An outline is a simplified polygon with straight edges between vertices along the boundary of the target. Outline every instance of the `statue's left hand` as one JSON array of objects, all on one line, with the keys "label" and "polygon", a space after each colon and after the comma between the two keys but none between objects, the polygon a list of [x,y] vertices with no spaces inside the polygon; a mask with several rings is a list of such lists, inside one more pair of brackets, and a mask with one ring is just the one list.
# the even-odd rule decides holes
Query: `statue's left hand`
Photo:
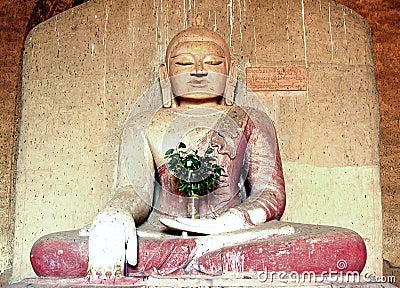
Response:
[{"label": "statue's left hand", "polygon": [[130,265],[135,265],[137,261],[137,242],[136,229],[133,217],[129,213],[113,208],[106,208],[96,216],[89,230],[89,255],[88,274],[91,279],[102,278],[113,278],[124,273],[125,259]]},{"label": "statue's left hand", "polygon": [[245,220],[241,212],[233,209],[231,209],[226,212],[215,218],[211,219],[206,218],[204,219],[178,218],[173,219],[167,218],[160,218],[160,222],[166,226],[175,230],[179,230],[183,231],[199,233],[204,234],[215,234],[234,231],[244,229],[250,227]]}]

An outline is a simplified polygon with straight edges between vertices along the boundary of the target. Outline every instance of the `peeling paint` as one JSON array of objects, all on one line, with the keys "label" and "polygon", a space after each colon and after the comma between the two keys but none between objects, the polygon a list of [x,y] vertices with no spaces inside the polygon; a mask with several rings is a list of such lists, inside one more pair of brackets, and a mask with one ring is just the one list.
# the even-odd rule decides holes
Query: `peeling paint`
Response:
[{"label": "peeling paint", "polygon": [[329,27],[330,42],[331,46],[331,55],[333,61],[334,58],[334,47],[332,31],[331,16],[331,10],[330,3],[329,1],[328,7],[328,11]]},{"label": "peeling paint", "polygon": [[[110,10],[110,6],[109,5],[112,5],[112,1],[109,1],[110,4],[108,5],[108,1],[104,3],[105,12],[104,31],[103,37],[104,53],[104,61],[103,66],[104,64],[103,84],[103,115],[104,119],[106,119],[107,109],[106,83],[107,71],[107,29],[109,17]],[[103,127],[105,131],[105,127],[103,125]],[[105,122],[103,122],[104,124],[105,126]]]},{"label": "peeling paint", "polygon": [[[242,10],[240,0],[238,0],[239,14],[239,28],[240,40],[241,45],[242,43],[243,38],[242,27]],[[245,0],[244,1],[245,3]]]},{"label": "peeling paint", "polygon": [[290,251],[286,250],[280,250],[275,254],[278,255],[289,255],[290,253]]},{"label": "peeling paint", "polygon": [[57,56],[59,56],[61,48],[60,47],[60,36],[59,32],[57,28],[58,16],[55,16],[56,19],[54,27],[56,28],[54,28],[57,33],[57,40],[56,38],[57,44]]},{"label": "peeling paint", "polygon": [[217,24],[216,17],[217,19],[216,12],[217,11],[214,11],[214,20],[213,31],[216,32],[217,30]]},{"label": "peeling paint", "polygon": [[132,38],[131,45],[132,45],[131,49],[134,50],[135,48],[135,35],[133,26],[132,15],[131,16],[132,9],[128,9],[128,15],[129,23],[128,21],[129,28],[129,32],[131,32]]},{"label": "peeling paint", "polygon": [[254,64],[258,65],[257,52],[257,45],[256,32],[256,28],[254,24],[254,16],[252,16],[253,27],[253,31],[254,45],[254,52],[256,63]]},{"label": "peeling paint", "polygon": [[[307,50],[307,36],[305,22],[305,15],[304,0],[302,0],[302,19],[303,35],[304,53],[304,57],[305,65],[306,69],[308,69]],[[309,121],[311,122],[310,103],[309,94],[308,75],[307,76],[307,88],[306,92],[307,102],[307,109]]]},{"label": "peeling paint", "polygon": [[233,27],[233,0],[230,0],[230,3],[228,4],[229,10],[229,21],[230,31],[229,42],[229,46],[232,47],[232,43]]},{"label": "peeling paint", "polygon": [[290,20],[289,15],[289,0],[287,0],[286,3],[286,33],[287,45],[288,53],[290,53],[290,43],[289,39],[290,41],[289,32],[289,24]]},{"label": "peeling paint", "polygon": [[185,30],[188,26],[187,15],[186,4],[186,0],[183,0],[183,9],[184,25]]},{"label": "peeling paint", "polygon": [[223,263],[223,270],[235,273],[239,273],[245,271],[244,268],[244,262],[245,258],[241,251],[239,250],[237,251],[232,251],[227,253],[226,262]]},{"label": "peeling paint", "polygon": [[307,34],[305,24],[305,15],[304,0],[302,0],[302,19],[303,36],[304,50],[304,54],[305,64],[306,68],[308,68],[307,53]]}]

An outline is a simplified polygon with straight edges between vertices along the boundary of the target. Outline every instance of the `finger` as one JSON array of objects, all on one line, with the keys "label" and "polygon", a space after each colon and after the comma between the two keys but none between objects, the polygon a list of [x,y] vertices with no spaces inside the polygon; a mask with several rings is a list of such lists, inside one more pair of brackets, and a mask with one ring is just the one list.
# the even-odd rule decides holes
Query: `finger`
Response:
[{"label": "finger", "polygon": [[159,219],[161,223],[170,228],[175,230],[188,231],[190,230],[186,230],[189,226],[185,224],[179,222],[174,219],[166,218],[161,218]]},{"label": "finger", "polygon": [[201,219],[181,218],[177,218],[176,221],[183,224],[187,226],[186,231],[188,231],[205,234],[215,234],[229,232],[237,230],[236,226],[241,223],[236,221],[232,221],[235,219],[229,219],[229,217],[218,217],[215,219]]},{"label": "finger", "polygon": [[122,227],[110,227],[98,225],[96,228],[91,230],[89,237],[89,264],[90,270],[88,274],[90,274],[92,278],[110,278],[115,276],[116,274],[121,273],[124,266],[125,254],[125,238]]},{"label": "finger", "polygon": [[189,231],[204,234],[216,234],[225,232],[229,232],[233,230],[227,222],[222,219],[217,218],[215,219],[201,219],[181,218],[177,218],[176,220],[181,223],[188,226],[189,227],[194,227]]},{"label": "finger", "polygon": [[216,221],[215,219],[195,219],[179,217],[175,219],[177,220],[176,221],[183,224],[196,227],[209,227],[210,225],[214,225]]},{"label": "finger", "polygon": [[199,231],[204,229],[195,226],[191,226],[177,221],[178,220],[167,218],[160,218],[160,222],[164,224],[166,226],[172,229],[177,230],[191,232],[200,233],[204,233]]},{"label": "finger", "polygon": [[136,230],[135,226],[130,225],[130,227],[127,227],[126,236],[126,245],[127,243],[126,252],[126,261],[133,266],[137,264],[137,250],[138,252],[137,245],[137,239]]}]

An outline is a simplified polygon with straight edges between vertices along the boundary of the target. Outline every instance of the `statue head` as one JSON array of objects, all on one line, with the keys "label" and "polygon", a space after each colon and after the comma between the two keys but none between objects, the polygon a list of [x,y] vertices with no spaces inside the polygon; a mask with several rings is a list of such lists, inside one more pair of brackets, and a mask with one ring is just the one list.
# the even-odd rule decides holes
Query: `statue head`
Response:
[{"label": "statue head", "polygon": [[182,31],[173,37],[167,48],[165,63],[161,64],[159,72],[160,76],[164,107],[169,107],[179,104],[174,97],[195,100],[206,100],[212,98],[216,98],[225,99],[224,103],[231,106],[233,102],[233,94],[236,83],[236,70],[231,61],[229,47],[221,36],[214,32],[204,27],[202,17],[196,16],[195,24],[191,27]]}]

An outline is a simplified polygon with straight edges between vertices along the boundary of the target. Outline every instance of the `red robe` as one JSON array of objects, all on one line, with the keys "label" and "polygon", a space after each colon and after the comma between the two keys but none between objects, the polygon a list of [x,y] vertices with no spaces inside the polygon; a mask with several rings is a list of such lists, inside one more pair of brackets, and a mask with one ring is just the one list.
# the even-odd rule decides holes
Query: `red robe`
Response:
[{"label": "red robe", "polygon": [[[210,146],[214,148],[217,154],[217,163],[223,167],[225,172],[217,188],[209,194],[200,197],[199,203],[200,217],[214,217],[233,207],[241,211],[249,221],[248,210],[260,208],[264,210],[266,215],[265,222],[274,219],[278,219],[282,216],[285,206],[285,189],[281,161],[274,128],[272,122],[265,114],[253,109],[244,110],[237,106],[232,106],[219,120],[216,126],[193,146],[189,150],[198,150],[200,154]],[[177,181],[168,170],[168,163],[164,164],[157,168],[157,179],[160,185],[154,206],[155,213],[165,216],[175,216],[187,217],[187,197],[177,189],[178,185]]]}]

